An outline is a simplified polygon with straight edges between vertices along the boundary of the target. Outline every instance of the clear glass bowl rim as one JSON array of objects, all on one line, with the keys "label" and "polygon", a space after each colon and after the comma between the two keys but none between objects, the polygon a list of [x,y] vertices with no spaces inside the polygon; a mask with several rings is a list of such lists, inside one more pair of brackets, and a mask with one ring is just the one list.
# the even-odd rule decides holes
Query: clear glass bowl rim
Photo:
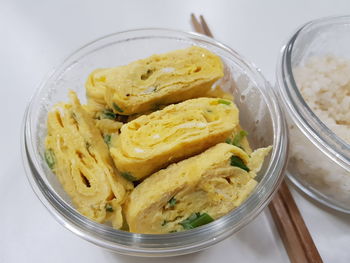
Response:
[{"label": "clear glass bowl rim", "polygon": [[295,32],[287,43],[282,49],[281,54],[277,68],[277,79],[283,99],[291,116],[298,126],[304,133],[314,144],[345,169],[350,170],[350,145],[341,139],[324,124],[314,113],[307,104],[300,93],[295,81],[292,69],[292,54],[297,40],[304,32],[316,27],[334,24],[350,24],[350,16],[332,16],[311,21],[303,25]]},{"label": "clear glass bowl rim", "polygon": [[[317,19],[306,23],[296,30],[289,39],[284,47],[282,47],[279,59],[277,64],[276,77],[279,94],[285,106],[284,108],[297,126],[302,132],[312,143],[332,160],[346,170],[350,172],[350,145],[340,138],[321,121],[310,108],[305,101],[300,93],[293,75],[292,60],[292,54],[298,40],[304,33],[316,28],[325,27],[331,25],[346,25],[350,26],[350,16],[346,15],[344,16],[333,16]],[[341,212],[350,214],[350,210],[338,206],[325,195],[307,186],[297,178],[287,171],[288,179],[294,184],[303,192],[324,205]]]},{"label": "clear glass bowl rim", "polygon": [[[23,135],[21,139],[21,147],[23,163],[29,181],[34,191],[42,202],[55,218],[61,224],[79,236],[102,247],[124,254],[139,256],[170,256],[191,253],[208,247],[226,238],[247,224],[263,210],[271,199],[282,179],[286,166],[288,143],[288,133],[283,115],[275,93],[258,69],[229,47],[211,38],[199,34],[159,28],[144,28],[119,32],[107,35],[90,42],[74,52],[69,56],[42,81],[27,107],[22,126]],[[221,49],[230,54],[230,59],[234,60],[251,73],[254,74],[255,80],[259,85],[270,112],[271,116],[274,136],[273,141],[273,148],[269,165],[261,181],[254,192],[242,205],[225,216],[207,225],[195,229],[182,232],[161,235],[137,234],[116,230],[110,227],[89,220],[67,205],[61,199],[50,187],[45,184],[45,174],[39,163],[39,157],[35,155],[31,119],[33,105],[40,100],[38,96],[50,78],[54,78],[56,74],[66,67],[69,61],[79,56],[84,50],[92,47],[102,41],[126,37],[135,34],[140,34],[150,38],[165,36],[177,37],[181,39],[189,39],[196,42],[201,42]]]}]

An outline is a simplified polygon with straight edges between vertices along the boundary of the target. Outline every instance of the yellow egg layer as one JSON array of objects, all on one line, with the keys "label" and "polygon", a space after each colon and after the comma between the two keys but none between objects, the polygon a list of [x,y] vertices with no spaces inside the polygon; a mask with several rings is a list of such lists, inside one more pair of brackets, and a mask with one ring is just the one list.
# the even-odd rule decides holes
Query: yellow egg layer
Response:
[{"label": "yellow egg layer", "polygon": [[52,110],[48,114],[45,158],[53,172],[58,176],[58,178],[66,192],[71,198],[73,203],[82,214],[91,219],[98,222],[112,222],[113,227],[120,228],[123,224],[123,219],[121,210],[121,206],[124,202],[129,192],[133,189],[133,185],[118,174],[115,168],[107,147],[102,138],[99,131],[90,115],[82,107],[75,93],[70,92],[71,104],[60,103],[54,106]]},{"label": "yellow egg layer", "polygon": [[156,109],[161,105],[179,102],[189,99],[202,96],[209,90],[214,82],[223,76],[223,65],[219,57],[207,50],[196,46],[193,46],[188,48],[159,55],[154,55],[147,58],[133,62],[125,66],[105,69],[98,69],[91,73],[86,83],[87,94],[89,103],[95,103],[106,105],[117,113],[123,115],[129,115]]},{"label": "yellow egg layer", "polygon": [[[165,169],[153,174],[136,187],[130,195],[125,205],[126,218],[129,225],[130,232],[153,234],[160,234],[185,230],[181,223],[193,213],[206,213],[214,219],[216,219],[226,214],[241,204],[249,195],[253,190],[257,184],[254,178],[260,169],[265,157],[272,147],[262,148],[255,151],[250,156],[240,148],[226,143],[220,143],[213,147],[198,155],[171,165]],[[247,171],[241,168],[233,165],[231,160],[232,156],[238,157],[246,165]]]},{"label": "yellow egg layer", "polygon": [[197,98],[173,105],[169,105],[162,110],[154,112],[148,115],[144,115],[122,126],[120,134],[114,147],[109,148],[116,166],[122,175],[133,180],[139,180],[164,167],[171,163],[178,161],[199,153],[229,137],[239,123],[239,116],[238,110],[234,103],[230,101],[216,98]]}]

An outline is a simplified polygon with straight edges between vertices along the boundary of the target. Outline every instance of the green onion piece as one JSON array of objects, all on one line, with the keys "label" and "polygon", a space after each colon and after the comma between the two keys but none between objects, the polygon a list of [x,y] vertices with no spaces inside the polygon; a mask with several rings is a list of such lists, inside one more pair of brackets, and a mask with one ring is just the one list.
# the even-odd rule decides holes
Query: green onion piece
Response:
[{"label": "green onion piece", "polygon": [[101,118],[104,119],[108,119],[115,120],[117,116],[117,114],[116,114],[112,111],[113,110],[107,109],[103,111],[101,115]]},{"label": "green onion piece", "polygon": [[176,230],[173,230],[169,231],[169,233],[176,233],[178,231]]},{"label": "green onion piece", "polygon": [[113,212],[114,211],[112,205],[110,204],[106,204],[105,206],[105,210],[108,212]]},{"label": "green onion piece", "polygon": [[90,150],[88,149],[92,146],[91,145],[90,143],[86,141],[85,144],[87,150]]},{"label": "green onion piece", "polygon": [[105,143],[109,146],[110,146],[111,142],[111,135],[109,134],[105,134],[103,137]]},{"label": "green onion piece", "polygon": [[230,105],[231,103],[232,102],[223,99],[219,99],[218,102],[220,104]]},{"label": "green onion piece", "polygon": [[162,226],[164,226],[168,223],[167,220],[164,220],[161,225]]},{"label": "green onion piece", "polygon": [[129,181],[135,181],[138,179],[134,177],[134,175],[133,177],[131,173],[127,172],[121,172],[123,173],[119,174]]},{"label": "green onion piece", "polygon": [[195,228],[209,223],[213,221],[214,221],[214,219],[206,213],[201,214],[199,213],[193,213],[186,219],[179,223],[179,224],[183,226],[183,228],[187,230]]},{"label": "green onion piece", "polygon": [[231,164],[230,162],[231,166],[233,166],[238,167],[248,172],[251,170],[246,166],[241,158],[237,156],[231,156]]},{"label": "green onion piece", "polygon": [[118,111],[119,112],[123,112],[123,111],[117,104],[113,102],[113,105],[114,109]]},{"label": "green onion piece", "polygon": [[232,140],[229,138],[228,138],[224,141],[228,144],[232,144]]},{"label": "green onion piece", "polygon": [[151,76],[154,71],[155,70],[149,69],[148,69],[146,73],[142,74],[140,78],[142,79],[140,80],[146,80]]},{"label": "green onion piece", "polygon": [[238,147],[242,146],[241,145],[241,142],[244,137],[248,135],[248,133],[246,131],[242,130],[237,134],[236,134],[232,142],[232,144]]},{"label": "green onion piece", "polygon": [[167,202],[169,203],[169,207],[174,207],[176,204],[177,200],[173,197]]},{"label": "green onion piece", "polygon": [[47,149],[45,152],[44,156],[47,163],[50,169],[54,169],[53,168],[55,164],[55,155],[52,149]]}]

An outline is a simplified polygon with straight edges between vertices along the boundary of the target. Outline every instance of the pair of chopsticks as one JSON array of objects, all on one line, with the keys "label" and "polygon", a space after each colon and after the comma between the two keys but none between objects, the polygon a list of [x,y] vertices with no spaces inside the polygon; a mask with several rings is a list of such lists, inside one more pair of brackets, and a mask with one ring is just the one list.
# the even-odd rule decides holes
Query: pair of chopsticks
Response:
[{"label": "pair of chopsticks", "polygon": [[323,262],[321,257],[316,247],[305,223],[296,204],[290,191],[289,190],[285,180],[283,180],[277,192],[269,205],[269,208],[281,238],[283,242],[291,262]]},{"label": "pair of chopsticks", "polygon": [[[303,219],[297,206],[291,194],[285,181],[283,181],[276,194],[269,206],[270,211],[285,247],[291,262],[296,263],[302,263],[306,262],[310,263],[323,262]],[[201,15],[198,21],[194,14],[191,14],[191,21],[195,31],[204,35],[211,37],[213,36],[203,16]]]},{"label": "pair of chopsticks", "polygon": [[203,16],[201,14],[199,17],[200,23],[196,18],[195,16],[192,12],[191,17],[191,22],[193,26],[195,31],[202,34],[213,38],[213,35],[210,30]]}]

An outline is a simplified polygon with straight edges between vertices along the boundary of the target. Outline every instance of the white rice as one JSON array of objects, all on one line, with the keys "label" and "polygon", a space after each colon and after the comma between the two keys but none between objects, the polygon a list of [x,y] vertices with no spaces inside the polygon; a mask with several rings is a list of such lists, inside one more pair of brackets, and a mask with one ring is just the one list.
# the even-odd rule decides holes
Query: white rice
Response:
[{"label": "white rice", "polygon": [[[323,123],[331,129],[336,134],[346,142],[350,144],[350,61],[341,58],[329,56],[311,58],[305,65],[295,68],[293,72],[299,89],[308,105]],[[291,151],[291,157],[288,170],[292,173],[307,182],[312,187],[331,197],[349,207],[350,205],[350,173],[335,163],[329,161],[328,157],[316,148],[294,125],[290,125]]]},{"label": "white rice", "polygon": [[294,75],[298,86],[305,100],[309,106],[322,122],[326,124],[332,131],[345,141],[350,144],[350,61],[342,58],[329,56],[322,57],[313,57],[303,66],[294,69]]}]

